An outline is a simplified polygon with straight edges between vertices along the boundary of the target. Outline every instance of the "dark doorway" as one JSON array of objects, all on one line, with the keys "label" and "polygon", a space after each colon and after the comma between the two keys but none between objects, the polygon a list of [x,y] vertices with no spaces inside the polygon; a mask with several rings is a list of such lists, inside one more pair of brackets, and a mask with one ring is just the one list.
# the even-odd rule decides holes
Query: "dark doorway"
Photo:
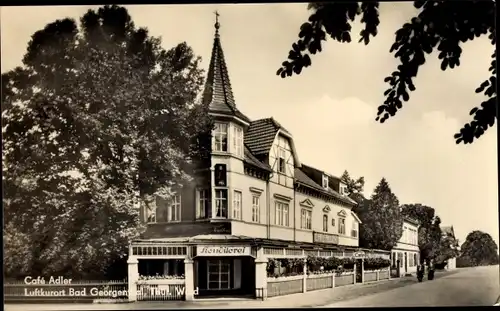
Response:
[{"label": "dark doorway", "polygon": [[363,270],[362,266],[363,264],[363,260],[361,259],[356,259],[356,283],[362,283],[363,281]]},{"label": "dark doorway", "polygon": [[195,259],[195,288],[198,288],[198,295],[200,298],[233,296],[243,297],[255,295],[255,265],[253,257],[201,257]]}]

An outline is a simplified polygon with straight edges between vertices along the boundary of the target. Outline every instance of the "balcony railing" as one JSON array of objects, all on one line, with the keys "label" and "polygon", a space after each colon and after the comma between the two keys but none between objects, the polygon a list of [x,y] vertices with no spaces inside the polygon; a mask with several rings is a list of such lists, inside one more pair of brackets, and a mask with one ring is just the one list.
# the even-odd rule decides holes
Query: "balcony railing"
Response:
[{"label": "balcony railing", "polygon": [[313,232],[313,243],[336,244],[335,245],[339,244],[339,236],[336,234],[327,233],[323,232]]}]

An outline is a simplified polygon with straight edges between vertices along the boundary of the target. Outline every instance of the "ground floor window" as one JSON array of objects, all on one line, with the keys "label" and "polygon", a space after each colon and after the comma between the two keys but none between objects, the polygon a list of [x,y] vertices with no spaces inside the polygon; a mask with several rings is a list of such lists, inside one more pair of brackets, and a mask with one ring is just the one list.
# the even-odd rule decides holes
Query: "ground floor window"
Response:
[{"label": "ground floor window", "polygon": [[184,259],[139,259],[138,268],[140,276],[146,278],[184,278]]}]

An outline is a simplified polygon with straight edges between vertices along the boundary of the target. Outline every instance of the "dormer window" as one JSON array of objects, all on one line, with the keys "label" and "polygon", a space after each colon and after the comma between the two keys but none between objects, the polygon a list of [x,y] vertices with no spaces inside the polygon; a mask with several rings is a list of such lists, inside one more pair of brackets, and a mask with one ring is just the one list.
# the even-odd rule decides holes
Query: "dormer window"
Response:
[{"label": "dormer window", "polygon": [[341,184],[340,187],[340,193],[341,195],[345,195],[349,194],[347,192],[347,186]]},{"label": "dormer window", "polygon": [[329,182],[328,177],[329,176],[324,175],[323,174],[322,183],[323,188],[327,189],[329,187],[328,180]]},{"label": "dormer window", "polygon": [[214,151],[225,152],[229,151],[228,150],[228,142],[227,144],[228,136],[228,124],[224,123],[215,123],[214,134],[213,132],[214,142]]}]

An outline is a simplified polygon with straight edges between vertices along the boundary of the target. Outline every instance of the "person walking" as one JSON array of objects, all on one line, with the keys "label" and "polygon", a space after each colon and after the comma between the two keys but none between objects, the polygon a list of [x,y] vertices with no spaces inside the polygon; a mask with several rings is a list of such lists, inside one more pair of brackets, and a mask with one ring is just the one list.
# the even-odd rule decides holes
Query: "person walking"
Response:
[{"label": "person walking", "polygon": [[433,280],[434,278],[435,268],[434,264],[434,260],[431,259],[430,263],[429,263],[428,280]]}]

